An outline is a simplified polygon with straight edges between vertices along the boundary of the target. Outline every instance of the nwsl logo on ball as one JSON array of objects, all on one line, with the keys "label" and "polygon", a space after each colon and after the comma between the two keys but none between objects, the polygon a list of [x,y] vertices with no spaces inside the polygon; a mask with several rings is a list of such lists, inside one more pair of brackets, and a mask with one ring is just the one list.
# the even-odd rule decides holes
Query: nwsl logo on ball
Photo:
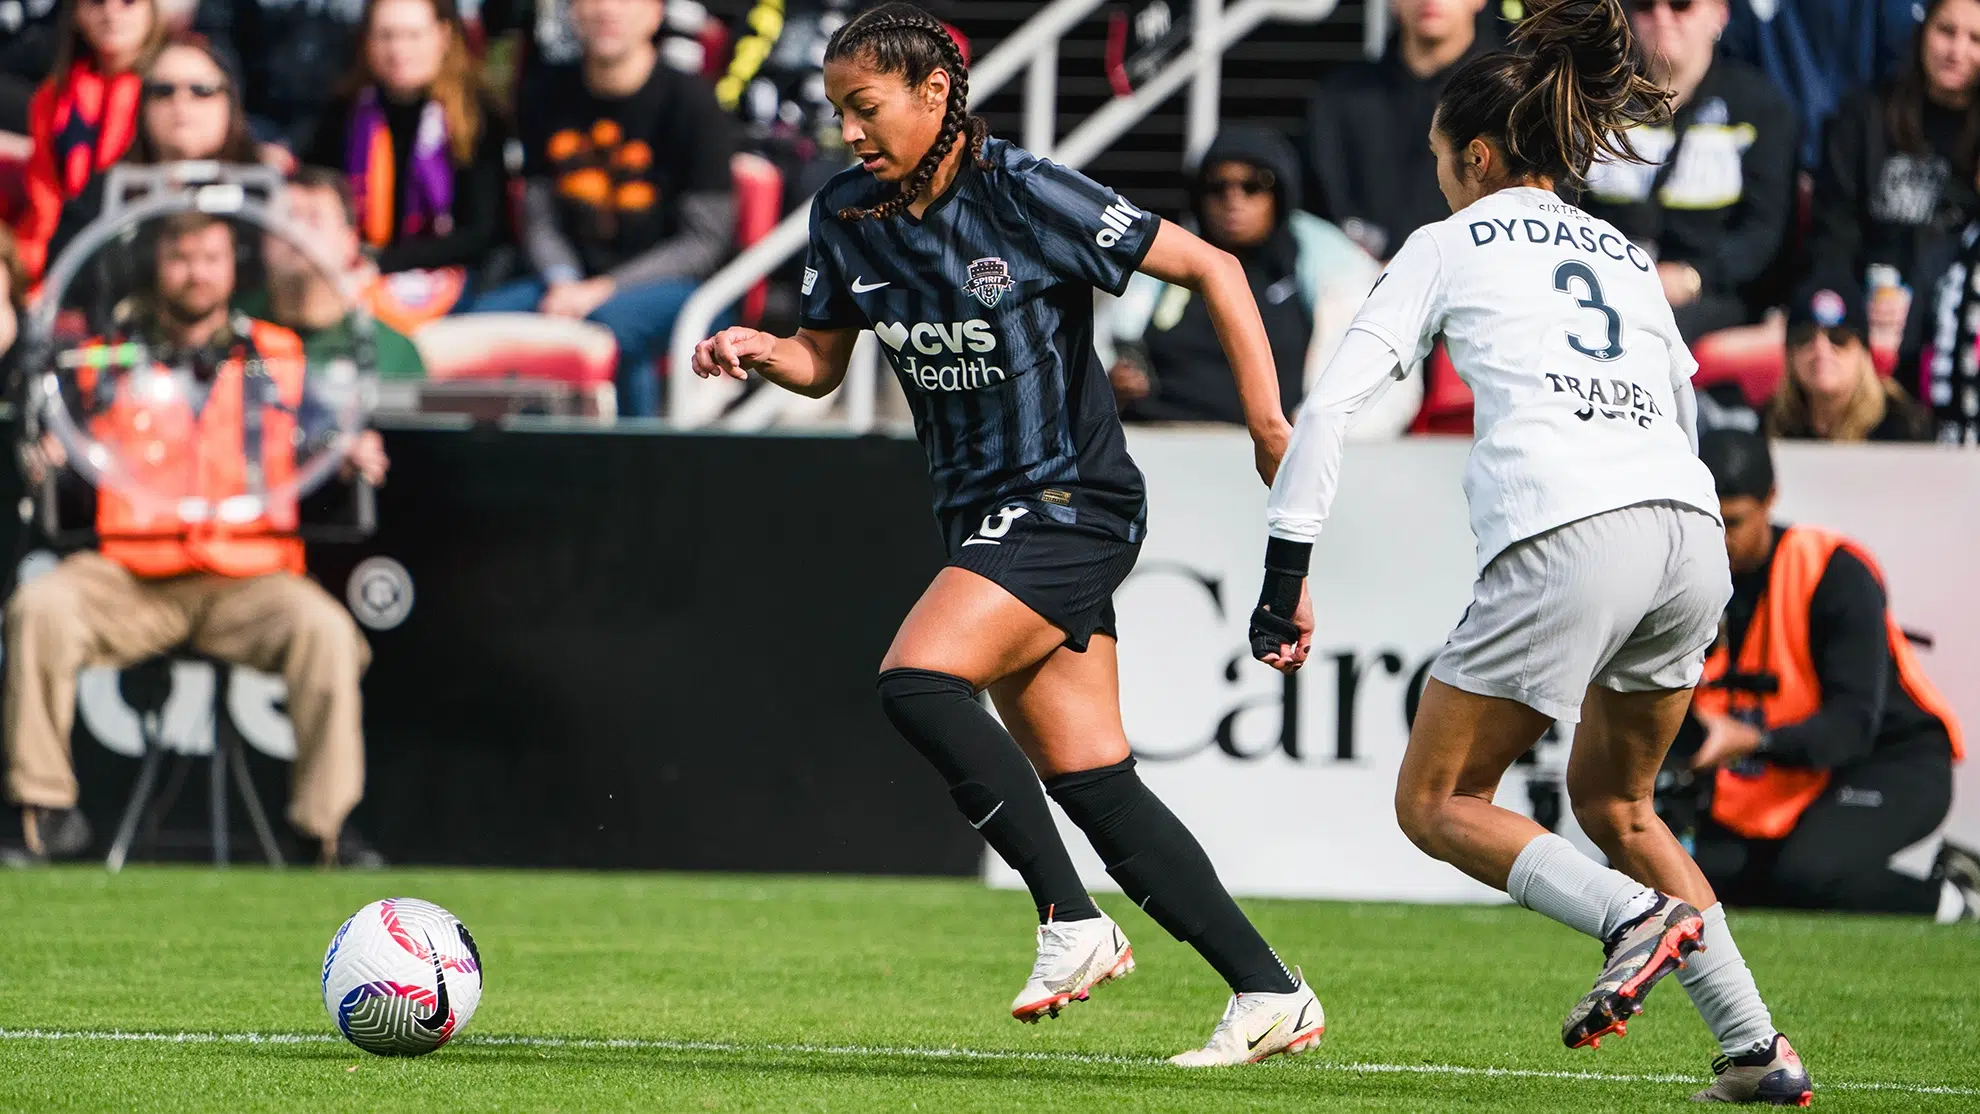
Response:
[{"label": "nwsl logo on ball", "polygon": [[969,278],[963,290],[978,300],[987,308],[994,308],[1014,285],[1007,263],[999,257],[988,257],[974,260],[969,266]]}]

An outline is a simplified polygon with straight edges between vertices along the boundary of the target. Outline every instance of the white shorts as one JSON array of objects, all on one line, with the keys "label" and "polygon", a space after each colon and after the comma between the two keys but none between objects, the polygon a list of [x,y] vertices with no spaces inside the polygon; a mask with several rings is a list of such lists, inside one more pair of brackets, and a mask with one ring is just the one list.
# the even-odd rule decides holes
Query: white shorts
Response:
[{"label": "white shorts", "polygon": [[1686,689],[1696,685],[1732,592],[1722,528],[1712,516],[1677,503],[1651,502],[1597,514],[1516,542],[1497,555],[1480,575],[1472,603],[1432,667],[1431,676],[1464,692],[1515,700],[1557,720],[1577,724],[1586,689],[1591,683],[1622,692]]}]

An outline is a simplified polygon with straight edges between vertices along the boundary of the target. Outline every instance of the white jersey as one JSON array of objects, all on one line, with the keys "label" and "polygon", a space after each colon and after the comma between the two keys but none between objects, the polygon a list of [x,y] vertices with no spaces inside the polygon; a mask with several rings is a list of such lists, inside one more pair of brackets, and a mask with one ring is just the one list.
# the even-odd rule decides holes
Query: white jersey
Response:
[{"label": "white jersey", "polygon": [[1695,453],[1695,402],[1689,380],[1698,367],[1680,337],[1652,260],[1615,229],[1540,188],[1503,189],[1410,236],[1378,281],[1302,410],[1268,505],[1272,536],[1311,542],[1334,496],[1346,419],[1421,361],[1441,334],[1454,367],[1475,396],[1475,440],[1463,478],[1481,570],[1509,544],[1596,513],[1654,500],[1672,500],[1717,517],[1715,482]]}]

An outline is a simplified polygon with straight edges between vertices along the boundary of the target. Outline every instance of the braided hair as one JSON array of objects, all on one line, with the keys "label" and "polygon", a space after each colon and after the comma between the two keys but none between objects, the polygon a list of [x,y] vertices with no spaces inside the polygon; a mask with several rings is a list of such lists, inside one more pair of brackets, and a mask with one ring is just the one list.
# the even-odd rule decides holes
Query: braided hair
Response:
[{"label": "braided hair", "polygon": [[893,217],[905,211],[928,186],[961,137],[968,136],[970,154],[983,169],[989,165],[982,152],[990,133],[984,120],[968,113],[968,69],[960,50],[944,24],[922,8],[907,2],[890,2],[865,11],[834,32],[826,47],[826,62],[855,57],[877,72],[902,75],[910,87],[918,85],[938,68],[947,71],[951,81],[941,130],[931,147],[901,183],[898,194],[869,208],[847,207],[836,212],[840,220]]}]

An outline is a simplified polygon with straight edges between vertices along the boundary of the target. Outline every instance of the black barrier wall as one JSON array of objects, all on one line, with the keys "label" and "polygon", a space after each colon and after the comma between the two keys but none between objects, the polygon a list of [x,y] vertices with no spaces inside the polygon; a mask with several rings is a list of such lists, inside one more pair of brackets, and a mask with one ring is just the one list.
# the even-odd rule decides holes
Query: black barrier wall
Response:
[{"label": "black barrier wall", "polygon": [[[340,599],[364,558],[389,557],[410,573],[413,606],[396,628],[367,631],[375,658],[364,683],[369,783],[355,822],[394,862],[620,868],[965,873],[976,870],[982,844],[953,811],[940,781],[883,720],[872,681],[895,626],[941,563],[921,455],[911,440],[477,429],[388,429],[391,481],[378,493],[378,535],[363,546],[313,548],[312,573]],[[77,730],[76,749],[86,806],[104,843],[138,766]],[[390,621],[395,586],[372,565],[371,598],[354,609],[374,621]],[[286,804],[286,766],[255,758],[273,813]],[[196,830],[204,799],[204,775],[191,777],[180,813]]]}]

